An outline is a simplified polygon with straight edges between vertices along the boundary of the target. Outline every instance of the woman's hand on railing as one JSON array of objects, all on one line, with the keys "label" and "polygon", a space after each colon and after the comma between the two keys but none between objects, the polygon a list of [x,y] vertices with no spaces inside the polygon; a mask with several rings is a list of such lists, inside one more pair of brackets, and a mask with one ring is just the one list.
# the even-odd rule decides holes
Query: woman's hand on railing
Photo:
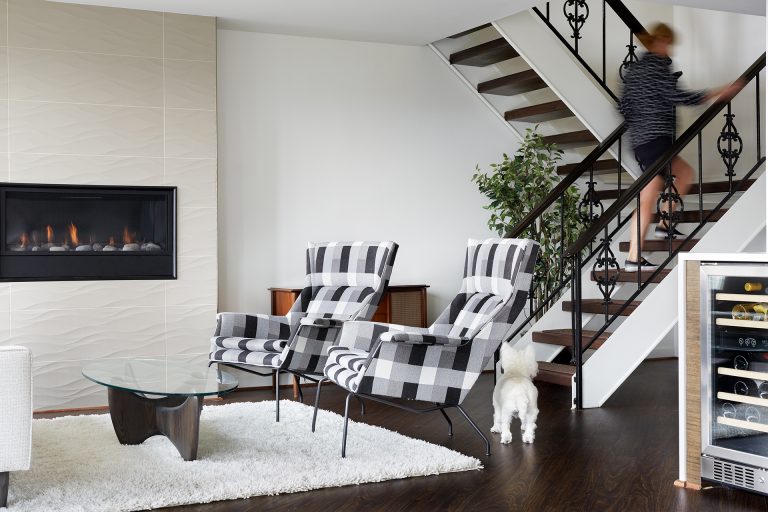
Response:
[{"label": "woman's hand on railing", "polygon": [[743,79],[738,79],[733,83],[717,88],[711,91],[706,97],[707,101],[716,100],[714,101],[729,102],[739,91],[743,89],[746,83]]}]

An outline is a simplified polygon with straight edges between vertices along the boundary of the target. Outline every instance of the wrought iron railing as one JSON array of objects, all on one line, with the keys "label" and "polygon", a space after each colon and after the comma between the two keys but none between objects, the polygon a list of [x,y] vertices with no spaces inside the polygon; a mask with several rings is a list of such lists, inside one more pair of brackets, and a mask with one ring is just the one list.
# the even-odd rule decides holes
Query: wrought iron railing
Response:
[{"label": "wrought iron railing", "polygon": [[[546,2],[542,10],[535,6],[533,10],[581,64],[592,78],[616,101],[619,93],[607,83],[610,77],[609,70],[614,70],[621,80],[627,68],[637,60],[638,35],[646,32],[643,26],[620,0],[564,0],[559,11],[555,9],[556,2]],[[600,51],[597,57],[585,55],[584,46],[580,44],[586,29],[591,27],[588,23],[595,18],[596,5],[600,5],[600,28],[592,32],[600,36]],[[626,53],[614,62],[608,62],[613,59],[607,55],[608,50],[618,46],[626,47]],[[608,41],[608,34],[616,31],[625,33],[627,38],[620,43],[616,40]],[[608,27],[609,13],[612,26]],[[594,45],[589,45],[589,50],[594,50]],[[594,70],[599,68],[600,74]]]},{"label": "wrought iron railing", "polygon": [[[576,366],[575,387],[575,404],[578,409],[582,406],[582,374],[585,351],[623,314],[632,303],[672,262],[682,248],[688,246],[707,223],[720,212],[735,193],[746,188],[751,178],[765,162],[761,145],[761,106],[759,74],[765,67],[765,52],[741,75],[740,80],[746,84],[754,82],[755,106],[755,141],[756,157],[752,166],[737,180],[735,166],[743,155],[743,140],[736,127],[732,110],[732,100],[745,95],[744,88],[731,100],[715,102],[679,136],[670,148],[624,191],[617,193],[617,198],[564,253],[564,257],[571,259],[572,324],[572,364]],[[658,174],[665,177],[664,188],[657,202],[657,216],[666,221],[669,233],[673,233],[682,219],[685,203],[675,186],[671,168],[671,161],[695,140],[698,174],[698,215],[691,233],[674,241],[672,235],[667,236],[666,258],[652,271],[636,270],[635,290],[627,298],[617,299],[614,294],[621,270],[611,246],[613,241],[631,219],[629,215],[622,216],[623,212],[634,203],[636,211],[640,212],[640,194]],[[703,201],[703,132],[724,109],[726,121],[715,143],[724,165],[729,187],[723,198],[710,210],[705,213]],[[590,261],[594,257],[591,273],[602,295],[603,321],[586,342],[582,340],[582,270]],[[639,218],[636,227],[636,240],[641,239]]]}]

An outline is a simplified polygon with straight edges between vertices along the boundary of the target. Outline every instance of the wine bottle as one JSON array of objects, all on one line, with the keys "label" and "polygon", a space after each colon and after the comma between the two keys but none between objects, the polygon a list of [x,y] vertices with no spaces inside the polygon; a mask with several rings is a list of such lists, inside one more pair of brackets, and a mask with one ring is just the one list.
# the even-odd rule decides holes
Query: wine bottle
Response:
[{"label": "wine bottle", "polygon": [[768,418],[768,409],[761,407],[745,404],[738,403],[722,402],[720,405],[718,413],[725,418],[736,419],[746,421],[753,423],[764,423]]},{"label": "wine bottle", "polygon": [[768,352],[752,351],[743,351],[731,350],[733,351],[720,350],[714,355],[717,360],[716,366],[723,366],[739,370],[745,370],[759,372],[768,372]]},{"label": "wine bottle", "polygon": [[758,387],[758,394],[759,398],[766,399],[768,399],[768,382],[762,382]]},{"label": "wine bottle", "polygon": [[743,320],[762,321],[766,320],[766,316],[768,313],[768,304],[764,303],[740,303],[732,307],[732,318],[738,320]]},{"label": "wine bottle", "polygon": [[759,282],[746,282],[744,285],[744,290],[748,292],[754,292],[761,291],[763,288],[763,284]]},{"label": "wine bottle", "polygon": [[[720,376],[717,380],[717,391],[736,394],[736,395],[745,396],[759,397],[760,393],[760,388],[757,381],[747,378],[724,376]],[[764,390],[768,397],[768,385]]]}]

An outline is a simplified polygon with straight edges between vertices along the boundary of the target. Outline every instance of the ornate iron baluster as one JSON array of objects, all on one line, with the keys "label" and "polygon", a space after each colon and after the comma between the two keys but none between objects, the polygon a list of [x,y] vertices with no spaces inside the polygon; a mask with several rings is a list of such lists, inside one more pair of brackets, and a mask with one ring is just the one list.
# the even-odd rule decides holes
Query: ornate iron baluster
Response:
[{"label": "ornate iron baluster", "polygon": [[[603,213],[604,207],[596,192],[595,188],[596,182],[591,180],[587,182],[587,190],[578,205],[578,213],[580,221],[587,227],[600,217]],[[595,212],[599,209],[599,213]]]},{"label": "ornate iron baluster", "polygon": [[[612,240],[608,234],[608,228],[606,227],[604,237],[600,240],[601,248],[593,265],[592,272],[598,287],[603,297],[603,301],[606,305],[612,302],[611,296],[619,279],[620,267],[613,252],[610,247]],[[607,307],[604,314],[608,315]]]},{"label": "ornate iron baluster", "polygon": [[619,75],[622,82],[626,81],[625,80],[625,73],[634,63],[638,61],[638,58],[635,51],[637,47],[633,42],[633,35],[630,31],[630,41],[628,45],[625,45],[628,50],[627,54],[624,58],[619,68]]},{"label": "ornate iron baluster", "polygon": [[[563,12],[566,19],[573,32],[570,37],[574,40],[574,48],[577,54],[578,52],[578,45],[581,38],[581,29],[589,16],[589,7],[586,0],[566,0],[563,6]],[[573,12],[569,12],[570,8]]]},{"label": "ornate iron baluster", "polygon": [[727,176],[729,181],[729,190],[732,189],[733,179],[735,175],[734,168],[738,161],[743,148],[743,142],[733,122],[735,115],[731,111],[731,103],[729,102],[727,106],[727,111],[724,115],[726,122],[722,129],[717,141],[718,151],[726,167],[726,171],[725,176]]},{"label": "ornate iron baluster", "polygon": [[[675,178],[671,171],[671,165],[668,165],[666,174],[664,187],[657,200],[657,214],[667,227],[668,239],[674,238],[674,233],[677,225],[680,223],[684,209],[684,203],[674,183]],[[667,203],[667,211],[662,210],[663,203]]]}]

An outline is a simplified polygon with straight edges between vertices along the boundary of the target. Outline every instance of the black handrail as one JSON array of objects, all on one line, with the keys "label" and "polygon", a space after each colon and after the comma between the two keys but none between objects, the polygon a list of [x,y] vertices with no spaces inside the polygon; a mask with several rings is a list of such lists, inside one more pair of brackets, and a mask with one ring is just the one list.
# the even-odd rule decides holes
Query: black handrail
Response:
[{"label": "black handrail", "polygon": [[516,238],[523,234],[548,208],[558,200],[569,187],[575,183],[577,179],[587,172],[598,159],[615,143],[620,139],[627,129],[626,123],[624,121],[596,147],[567,175],[559,182],[537,206],[533,209],[513,228],[507,232],[506,238]]},{"label": "black handrail", "polygon": [[[613,203],[565,252],[565,257],[572,257],[580,252],[590,243],[594,240],[597,236],[650,182],[653,178],[664,170],[675,156],[703,130],[728,104],[729,102],[719,100],[714,103],[676,139],[674,144],[658,159],[623,193]],[[766,56],[764,52],[739,78],[744,82],[750,82],[765,66]]]},{"label": "black handrail", "polygon": [[[647,33],[647,32],[640,21],[635,17],[623,3],[621,0],[604,0],[635,35]],[[643,43],[642,39],[640,42]]]}]

